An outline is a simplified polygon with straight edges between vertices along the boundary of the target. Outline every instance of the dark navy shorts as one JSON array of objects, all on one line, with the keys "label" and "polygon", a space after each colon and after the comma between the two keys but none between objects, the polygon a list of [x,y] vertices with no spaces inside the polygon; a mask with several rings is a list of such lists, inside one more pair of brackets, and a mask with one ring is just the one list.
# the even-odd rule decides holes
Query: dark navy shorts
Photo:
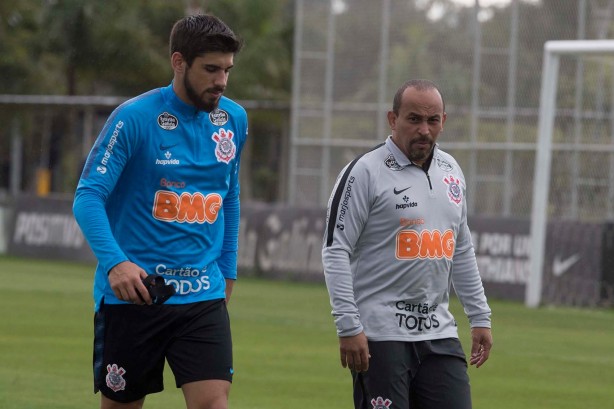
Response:
[{"label": "dark navy shorts", "polygon": [[128,304],[114,305],[102,304],[95,316],[94,363],[94,390],[115,401],[126,403],[141,399],[148,394],[162,391],[165,359],[173,372],[177,388],[189,382],[214,379],[232,381],[233,372],[232,359],[232,344],[229,319],[225,301],[221,299],[182,305],[169,304],[144,306]]},{"label": "dark navy shorts", "polygon": [[401,342],[393,341],[375,342],[369,341],[369,351],[371,355],[368,372],[358,374],[352,371],[354,386],[354,403],[356,409],[467,409],[472,407],[466,359],[460,341],[455,338],[437,340],[412,342]]}]

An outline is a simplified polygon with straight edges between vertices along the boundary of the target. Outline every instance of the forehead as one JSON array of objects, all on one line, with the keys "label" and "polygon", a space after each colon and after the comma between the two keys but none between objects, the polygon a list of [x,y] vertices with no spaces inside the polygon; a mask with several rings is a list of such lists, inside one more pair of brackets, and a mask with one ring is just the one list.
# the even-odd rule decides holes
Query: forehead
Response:
[{"label": "forehead", "polygon": [[440,93],[435,89],[431,89],[419,90],[410,86],[403,92],[401,104],[400,108],[400,112],[408,113],[410,112],[422,115],[428,115],[443,114],[443,103]]},{"label": "forehead", "polygon": [[213,65],[218,66],[223,68],[227,68],[233,65],[234,57],[234,53],[210,52],[198,56],[194,59],[193,64],[202,65]]}]

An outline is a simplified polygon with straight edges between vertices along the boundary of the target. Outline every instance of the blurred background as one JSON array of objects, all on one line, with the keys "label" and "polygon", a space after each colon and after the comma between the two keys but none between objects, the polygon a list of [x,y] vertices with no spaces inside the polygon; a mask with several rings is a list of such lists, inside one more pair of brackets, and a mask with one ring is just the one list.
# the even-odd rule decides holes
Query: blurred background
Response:
[{"label": "blurred background", "polygon": [[[614,0],[190,0],[178,1],[156,0],[7,0],[0,2],[0,204],[5,202],[5,250],[18,249],[15,207],[19,196],[71,199],[86,155],[110,112],[124,100],[171,81],[167,40],[172,23],[184,15],[207,11],[220,16],[246,43],[236,59],[226,94],[246,107],[250,122],[250,136],[242,161],[241,186],[245,215],[243,266],[260,271],[270,269],[287,274],[292,268],[271,256],[267,259],[253,254],[272,244],[248,246],[268,234],[281,239],[272,247],[280,253],[284,241],[307,228],[312,254],[295,270],[321,276],[318,250],[323,220],[318,222],[339,171],[352,158],[384,140],[389,131],[385,116],[397,87],[408,78],[429,78],[437,83],[444,94],[448,119],[439,144],[459,161],[467,178],[469,213],[483,277],[493,288],[491,293],[522,299],[529,274],[530,235],[544,47],[549,40],[602,40],[611,38],[614,25]],[[544,299],[557,303],[608,305],[614,304],[614,278],[612,252],[614,209],[614,53],[599,55],[563,55],[559,63],[550,185],[536,187],[549,191],[545,279]],[[269,208],[288,210],[275,218],[295,222],[297,208],[310,216],[303,225],[286,227],[287,237],[256,215]],[[304,253],[304,241],[291,250]],[[248,235],[254,224],[257,237]]]}]

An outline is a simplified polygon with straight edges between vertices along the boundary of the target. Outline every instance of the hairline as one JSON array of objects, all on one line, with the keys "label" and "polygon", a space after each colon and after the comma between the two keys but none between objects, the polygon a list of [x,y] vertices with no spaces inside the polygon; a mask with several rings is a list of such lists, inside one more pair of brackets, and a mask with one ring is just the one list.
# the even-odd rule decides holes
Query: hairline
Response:
[{"label": "hairline", "polygon": [[402,100],[404,92],[409,88],[415,89],[419,91],[424,91],[435,90],[439,95],[441,99],[442,103],[443,113],[445,113],[445,104],[444,100],[443,95],[436,84],[430,80],[422,79],[411,79],[402,84],[397,91],[394,96],[393,101],[392,111],[397,115],[399,114],[399,110],[402,104]]}]

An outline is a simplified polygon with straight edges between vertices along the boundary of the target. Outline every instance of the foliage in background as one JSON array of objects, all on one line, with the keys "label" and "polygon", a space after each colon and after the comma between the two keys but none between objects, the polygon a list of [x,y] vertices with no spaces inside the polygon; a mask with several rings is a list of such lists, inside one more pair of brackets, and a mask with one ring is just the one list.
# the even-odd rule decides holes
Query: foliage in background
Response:
[{"label": "foliage in background", "polygon": [[[288,101],[290,96],[295,1],[291,0],[266,1],[256,0],[186,0],[182,1],[152,0],[131,1],[115,0],[20,0],[0,2],[0,93],[91,95],[119,95],[132,96],[168,82],[172,74],[169,68],[167,42],[172,23],[185,14],[191,5],[220,16],[244,39],[246,46],[239,55],[227,93],[234,99],[271,99]],[[390,26],[391,58],[394,63],[388,81],[391,91],[409,75],[424,75],[441,80],[452,103],[465,102],[470,94],[472,55],[466,51],[471,48],[476,34],[472,8],[461,6],[453,0],[391,1],[391,15],[405,15],[404,24]],[[336,18],[335,48],[343,50],[344,58],[336,62],[335,72],[357,78],[365,86],[349,89],[335,89],[335,101],[373,101],[377,85],[371,79],[376,78],[379,68],[379,41],[373,41],[373,35],[379,36],[380,16],[368,16],[363,13],[340,13]],[[540,66],[543,48],[533,46],[551,39],[574,39],[579,35],[575,16],[557,0],[519,1],[518,46],[520,50],[518,66]],[[497,47],[508,46],[512,8],[508,6],[487,8],[489,17],[481,22],[483,62],[481,68],[480,101],[486,105],[505,106],[507,92],[507,71],[501,69],[507,56],[496,54]],[[519,70],[516,95],[530,96],[523,105],[536,107],[538,103],[540,78],[535,72]],[[312,38],[314,49],[325,47],[327,21],[308,22],[306,38]],[[596,22],[585,27],[585,38],[600,37],[609,26]],[[561,83],[574,84],[575,72],[562,72],[569,80]],[[328,1],[321,1],[321,7],[328,7]],[[345,1],[346,7],[352,7],[354,3]],[[592,96],[599,90],[588,90]]]},{"label": "foliage in background", "polygon": [[[0,3],[0,94],[103,95],[132,97],[153,88],[167,85],[172,79],[167,40],[173,23],[192,10],[188,6],[219,16],[244,40],[245,46],[236,58],[226,95],[236,100],[273,100],[286,102],[290,99],[293,19],[293,1],[225,0],[189,1],[146,0],[138,1],[109,0],[22,0]],[[52,112],[35,109],[19,113],[24,147],[24,162],[30,165],[24,169],[24,190],[32,190],[35,183],[35,163],[52,169],[52,192],[70,193],[74,190],[82,159],[79,146],[79,119],[74,110],[68,109]],[[249,139],[250,149],[256,156],[244,158],[246,164],[254,164],[245,174],[250,183],[244,184],[247,197],[268,201],[277,199],[279,166],[278,154],[284,143],[288,112],[249,111],[250,134],[258,140]],[[10,126],[0,132],[0,189],[7,186],[9,141]],[[43,152],[44,115],[50,116],[51,152]],[[0,116],[10,124],[17,112],[4,112]]]},{"label": "foliage in background", "polygon": [[[245,40],[245,47],[237,57],[226,95],[237,100],[280,101],[289,105],[291,95],[295,0],[232,0],[134,0],[8,0],[0,3],[0,94],[115,95],[129,97],[169,83],[172,73],[169,66],[168,35],[172,24],[192,7],[219,15]],[[477,31],[473,7],[464,7],[454,0],[390,1],[392,24],[389,28],[390,61],[387,68],[386,93],[390,96],[407,77],[435,78],[445,91],[447,105],[460,108],[447,124],[446,137],[449,141],[464,140],[471,126],[469,112],[472,102],[474,42]],[[322,107],[325,82],[325,60],[312,57],[326,50],[328,21],[325,17],[332,3],[341,8],[336,18],[334,44],[336,55],[332,93],[333,105],[376,102],[381,58],[380,35],[381,16],[357,12],[364,0],[304,0],[313,8],[320,8],[318,16],[305,16],[304,39],[310,44],[302,50],[312,53],[302,74],[313,73],[301,83],[303,96],[316,110]],[[516,2],[519,15],[517,76],[513,91],[517,109],[536,109],[539,103],[540,75],[543,42],[552,39],[571,39],[580,37],[575,2],[557,0],[524,0]],[[290,111],[253,109],[249,112],[250,134],[243,167],[247,183],[242,183],[247,200],[283,201],[284,176],[287,172]],[[481,14],[481,58],[478,96],[479,106],[504,110],[508,100],[508,71],[512,7],[506,2],[502,7],[483,8]],[[53,192],[70,193],[75,184],[76,164],[81,162],[78,129],[83,119],[59,109],[61,118],[53,118],[54,126],[63,123],[66,128],[54,133],[52,144],[62,156],[53,170]],[[44,150],[42,110],[58,109],[53,107],[26,109],[18,113],[11,107],[0,112],[0,120],[6,124],[19,116],[25,141],[24,164],[46,163]],[[604,96],[604,90],[612,89],[611,75],[604,76],[603,66],[587,64],[583,73],[589,79],[583,95],[584,109],[608,112],[613,102]],[[608,31],[611,18],[594,12],[597,4],[604,8],[607,0],[593,0],[590,4],[584,38],[595,38]],[[559,98],[562,107],[569,109],[576,101],[576,68],[568,65],[561,72]],[[375,128],[374,119],[363,118],[359,126],[355,117],[339,115],[334,119],[335,130],[341,129],[353,137],[352,131]],[[0,189],[8,187],[7,176],[10,126],[0,131]],[[536,123],[530,123],[514,133],[514,140],[534,141]],[[36,169],[29,167],[23,170],[23,190],[32,189]],[[313,138],[323,133],[320,120],[315,119],[300,129],[313,128]],[[609,128],[603,127],[596,133],[606,135]]]},{"label": "foliage in background", "polygon": [[[172,77],[169,58],[168,39],[172,24],[186,13],[186,2],[161,0],[126,1],[120,0],[22,0],[0,3],[0,54],[0,73],[3,79],[0,85],[0,93],[133,96],[158,86],[167,84]],[[256,99],[287,98],[290,90],[292,23],[292,2],[288,0],[265,2],[254,0],[238,0],[231,2],[219,0],[201,1],[201,10],[215,14],[225,20],[246,42],[246,47],[240,55],[241,71],[238,62],[229,91],[236,99]]]},{"label": "foliage in background", "polygon": [[251,0],[225,1],[209,1],[205,2],[208,11],[218,16],[230,24],[233,29],[244,40],[244,47],[238,55],[235,62],[236,68],[232,71],[227,93],[236,99],[273,100],[289,100],[291,87],[291,76],[293,40],[294,13],[292,0],[264,1]]}]

